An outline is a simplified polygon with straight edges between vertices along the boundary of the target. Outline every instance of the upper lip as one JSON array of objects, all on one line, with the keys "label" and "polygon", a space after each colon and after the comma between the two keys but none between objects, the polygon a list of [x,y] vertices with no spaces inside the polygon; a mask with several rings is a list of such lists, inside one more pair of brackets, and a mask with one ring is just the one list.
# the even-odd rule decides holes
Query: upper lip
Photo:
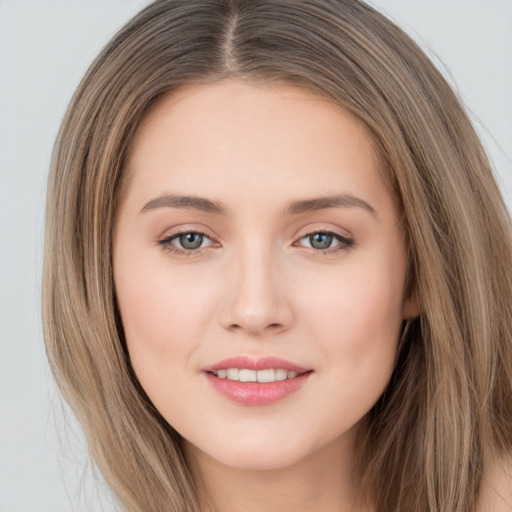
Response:
[{"label": "upper lip", "polygon": [[228,358],[202,369],[206,372],[216,372],[219,370],[233,368],[255,370],[278,369],[283,369],[296,372],[300,374],[311,370],[311,368],[307,368],[277,357],[263,357],[238,356],[234,357]]}]

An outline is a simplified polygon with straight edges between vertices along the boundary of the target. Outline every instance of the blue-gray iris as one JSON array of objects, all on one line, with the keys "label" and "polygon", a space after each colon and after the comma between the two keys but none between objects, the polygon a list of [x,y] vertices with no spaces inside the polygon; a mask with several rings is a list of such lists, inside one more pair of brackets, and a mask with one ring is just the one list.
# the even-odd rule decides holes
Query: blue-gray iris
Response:
[{"label": "blue-gray iris", "polygon": [[333,237],[332,235],[325,233],[314,233],[316,234],[310,235],[309,240],[312,248],[319,249],[326,249],[330,247],[332,243]]}]

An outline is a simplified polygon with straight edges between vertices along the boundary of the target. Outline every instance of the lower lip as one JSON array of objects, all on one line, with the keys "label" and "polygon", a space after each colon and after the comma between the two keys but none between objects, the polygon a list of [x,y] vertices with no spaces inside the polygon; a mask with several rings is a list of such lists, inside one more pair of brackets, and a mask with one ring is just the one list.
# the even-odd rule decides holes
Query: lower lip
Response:
[{"label": "lower lip", "polygon": [[238,404],[249,406],[260,406],[272,404],[288,396],[294,392],[299,390],[307,381],[312,372],[306,372],[293,378],[280,381],[276,381],[268,383],[248,382],[242,382],[225,379],[221,379],[210,373],[206,373],[208,380],[215,390],[229,399]]}]

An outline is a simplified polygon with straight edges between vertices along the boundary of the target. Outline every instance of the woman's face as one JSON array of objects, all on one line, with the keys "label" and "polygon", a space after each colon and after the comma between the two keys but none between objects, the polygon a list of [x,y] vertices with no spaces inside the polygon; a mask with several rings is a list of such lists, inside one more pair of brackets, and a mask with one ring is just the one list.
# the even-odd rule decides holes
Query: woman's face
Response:
[{"label": "woman's face", "polygon": [[350,446],[361,421],[383,392],[392,374],[402,320],[415,314],[416,305],[405,297],[406,249],[394,201],[384,183],[368,129],[341,108],[309,92],[285,85],[258,85],[225,80],[215,84],[189,87],[167,97],[148,115],[135,138],[128,164],[129,180],[117,218],[114,248],[115,285],[130,358],[139,381],[163,417],[186,439],[189,450],[220,463],[239,468],[282,468],[334,446]]}]

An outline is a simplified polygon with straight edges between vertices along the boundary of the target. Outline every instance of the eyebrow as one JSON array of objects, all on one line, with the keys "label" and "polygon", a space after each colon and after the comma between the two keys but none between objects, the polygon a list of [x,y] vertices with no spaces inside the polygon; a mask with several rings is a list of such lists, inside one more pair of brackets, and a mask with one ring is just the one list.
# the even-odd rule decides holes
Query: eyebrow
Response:
[{"label": "eyebrow", "polygon": [[[376,210],[367,202],[350,194],[340,194],[337,195],[294,201],[285,209],[285,214],[290,215],[296,215],[330,208],[351,207],[359,207],[378,217]],[[212,214],[223,215],[227,214],[227,208],[219,202],[210,200],[202,197],[187,195],[165,195],[151,200],[142,207],[141,213],[164,207],[183,209],[192,209]]]},{"label": "eyebrow", "polygon": [[361,208],[367,211],[377,218],[378,216],[376,211],[370,204],[365,201],[350,194],[342,194],[338,195],[335,195],[292,202],[286,211],[286,213],[290,215],[294,215],[331,208],[348,207],[356,207]]},{"label": "eyebrow", "polygon": [[166,195],[151,200],[142,207],[141,212],[142,213],[159,208],[166,207],[184,209],[192,209],[213,214],[226,214],[226,208],[219,203],[205,198],[194,196]]}]

